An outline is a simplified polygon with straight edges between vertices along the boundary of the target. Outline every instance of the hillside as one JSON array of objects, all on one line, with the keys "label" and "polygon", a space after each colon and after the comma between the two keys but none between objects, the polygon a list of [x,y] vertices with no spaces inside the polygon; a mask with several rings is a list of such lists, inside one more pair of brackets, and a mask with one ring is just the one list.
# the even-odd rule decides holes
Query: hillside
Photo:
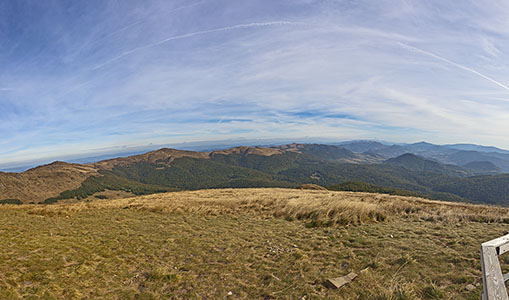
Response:
[{"label": "hillside", "polygon": [[169,167],[174,160],[180,158],[189,157],[191,158],[206,159],[209,157],[209,153],[196,152],[190,151],[177,150],[173,149],[164,148],[159,150],[150,152],[143,154],[126,157],[122,157],[106,160],[91,164],[94,167],[101,170],[110,170],[115,167],[124,166],[129,166],[138,163],[145,163],[152,164],[156,165],[160,167]]},{"label": "hillside", "polygon": [[277,148],[282,150],[305,154],[319,160],[331,161],[347,163],[369,163],[378,162],[382,161],[378,158],[370,155],[357,154],[342,147],[338,146],[331,145],[311,144],[297,144],[293,144],[285,145],[277,147]]},{"label": "hillside", "polygon": [[450,161],[459,165],[464,165],[472,162],[481,161],[485,161],[490,162],[505,172],[509,172],[509,154],[491,153],[480,153],[476,151],[459,151],[447,157]]},{"label": "hillside", "polygon": [[477,175],[493,175],[502,173],[501,169],[491,162],[487,161],[473,161],[463,165],[463,168],[470,170],[476,174]]},{"label": "hillside", "polygon": [[[479,299],[481,288],[479,250],[481,242],[500,236],[506,229],[509,218],[509,209],[505,208],[433,201],[410,197],[401,197],[375,194],[286,189],[221,189],[169,193],[114,200],[96,200],[88,203],[60,204],[48,206],[0,206],[0,299],[226,299]],[[337,290],[326,288],[323,283],[328,279],[345,275],[354,271],[360,274],[353,282]]]},{"label": "hillside", "polygon": [[[29,170],[23,173],[0,173],[0,203],[12,202],[35,203],[54,203],[58,201],[87,201],[99,198],[115,198],[179,190],[191,190],[217,188],[275,187],[292,188],[305,184],[314,184],[326,187],[356,181],[370,191],[370,185],[377,186],[376,190],[392,189],[402,190],[429,198],[453,201],[469,201],[509,205],[509,199],[506,195],[507,177],[490,171],[493,167],[490,162],[471,163],[464,167],[447,164],[408,153],[384,161],[376,154],[355,153],[339,146],[312,144],[290,144],[271,148],[257,147],[241,147],[209,152],[185,151],[165,148],[139,155],[112,159],[86,165],[70,164],[59,162]],[[434,145],[418,144],[419,148],[436,149]]]},{"label": "hillside", "polygon": [[416,155],[445,164],[453,164],[458,166],[462,166],[474,162],[484,161],[492,163],[503,172],[509,172],[509,151],[500,149],[495,147],[491,147],[467,144],[441,145],[437,145],[425,142],[409,144],[383,144],[371,141],[352,141],[339,144],[343,147],[357,153],[368,153],[372,155],[377,155],[383,158],[388,159],[397,157],[407,153]]},{"label": "hillside", "polygon": [[81,184],[86,178],[99,175],[98,169],[92,166],[88,165],[70,164],[62,162],[56,162],[54,163],[34,168],[22,173],[4,173],[0,172],[0,199],[18,199],[27,202],[39,202],[49,198],[58,196],[63,191],[79,188]]},{"label": "hillside", "polygon": [[425,172],[456,176],[465,176],[469,175],[469,172],[463,168],[452,165],[443,164],[427,159],[421,157],[410,153],[407,153],[402,155],[395,158],[392,158],[384,162],[385,164],[395,166],[401,167],[412,171],[421,172]]},{"label": "hillside", "polygon": [[210,152],[201,152],[185,151],[165,148],[139,155],[110,159],[85,165],[58,162],[32,169],[22,173],[0,173],[0,201],[4,199],[16,199],[26,203],[31,202],[49,202],[72,198],[85,198],[101,191],[113,189],[129,192],[133,189],[139,192],[143,190],[147,193],[172,189],[194,189],[220,187],[279,186],[296,186],[297,182],[293,180],[275,178],[273,173],[296,166],[298,161],[304,156],[313,157],[314,160],[327,159],[335,160],[362,161],[362,156],[338,147],[321,145],[301,145],[293,144],[285,147],[273,148],[251,147],[240,147]]}]

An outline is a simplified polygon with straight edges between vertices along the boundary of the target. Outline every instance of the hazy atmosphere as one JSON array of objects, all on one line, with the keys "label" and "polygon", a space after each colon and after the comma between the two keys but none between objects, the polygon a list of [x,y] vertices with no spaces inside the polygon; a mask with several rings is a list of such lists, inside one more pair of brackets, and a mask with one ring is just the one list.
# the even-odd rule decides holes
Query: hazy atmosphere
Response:
[{"label": "hazy atmosphere", "polygon": [[80,153],[88,153],[112,147],[242,138],[300,138],[308,136],[339,140],[356,139],[377,139],[397,142],[476,143],[509,148],[507,132],[509,115],[509,2],[505,1],[314,1],[310,0],[268,1],[233,1],[208,0],[200,1],[0,1],[0,164]]}]

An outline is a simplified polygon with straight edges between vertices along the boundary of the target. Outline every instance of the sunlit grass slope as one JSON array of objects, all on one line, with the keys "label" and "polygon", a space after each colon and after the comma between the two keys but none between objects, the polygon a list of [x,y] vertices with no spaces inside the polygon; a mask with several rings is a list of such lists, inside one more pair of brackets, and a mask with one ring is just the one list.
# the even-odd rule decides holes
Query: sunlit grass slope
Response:
[{"label": "sunlit grass slope", "polygon": [[[280,189],[224,189],[160,194],[116,200],[100,200],[87,203],[28,206],[4,205],[0,209],[0,299],[479,299],[481,288],[478,250],[481,242],[502,235],[509,222],[509,209],[494,207],[432,201],[415,198],[359,193]],[[338,290],[330,290],[322,285],[326,279],[366,269],[350,284]],[[472,291],[465,289],[470,284],[476,288]]]}]

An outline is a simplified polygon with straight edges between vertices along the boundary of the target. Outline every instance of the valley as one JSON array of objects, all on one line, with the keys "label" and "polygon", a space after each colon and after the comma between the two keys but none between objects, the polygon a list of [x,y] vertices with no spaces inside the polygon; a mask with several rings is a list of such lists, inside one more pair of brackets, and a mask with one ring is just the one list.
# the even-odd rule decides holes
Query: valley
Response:
[{"label": "valley", "polygon": [[[366,142],[347,145],[296,144],[266,147],[238,147],[208,152],[185,151],[165,148],[139,155],[111,159],[88,164],[56,162],[34,168],[22,173],[0,173],[0,217],[2,224],[0,239],[0,299],[216,299],[220,298],[245,299],[478,299],[481,291],[479,249],[480,243],[504,234],[509,220],[509,175],[492,162],[470,162],[464,166],[438,160],[436,148],[427,156],[409,146],[402,155],[394,146],[388,146],[396,157],[386,157],[388,148]],[[345,275],[351,272],[360,274],[354,281],[336,290],[326,285],[327,279]],[[503,265],[509,261],[502,256]]]},{"label": "valley", "polygon": [[404,195],[416,195],[431,199],[509,205],[509,175],[503,172],[508,154],[501,150],[497,152],[481,152],[472,150],[455,149],[450,146],[440,146],[424,143],[405,145],[385,145],[375,142],[364,141],[338,145],[306,144],[294,144],[266,147],[238,147],[208,152],[185,151],[165,148],[143,154],[106,160],[89,164],[74,164],[58,162],[34,168],[22,173],[0,173],[0,201],[26,203],[53,203],[61,201],[93,200],[96,196],[107,197],[104,193],[118,192],[130,195],[140,195],[181,190],[192,190],[216,188],[235,188],[268,187],[294,188],[304,184],[314,184],[335,189],[347,183],[356,185],[355,191],[369,191],[358,188],[369,186],[372,192],[392,189],[392,193]]}]

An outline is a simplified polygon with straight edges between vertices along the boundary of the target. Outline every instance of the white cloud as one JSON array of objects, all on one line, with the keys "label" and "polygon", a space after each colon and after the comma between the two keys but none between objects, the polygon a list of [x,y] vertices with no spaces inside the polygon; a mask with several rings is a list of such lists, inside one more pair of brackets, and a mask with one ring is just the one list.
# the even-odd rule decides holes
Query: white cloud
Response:
[{"label": "white cloud", "polygon": [[[1,141],[0,162],[26,157],[81,151],[132,143],[162,144],[190,140],[236,137],[325,136],[332,138],[379,138],[389,140],[424,140],[448,143],[467,141],[509,147],[509,139],[505,134],[509,112],[508,91],[509,46],[508,5],[503,1],[472,1],[462,2],[402,0],[398,1],[257,1],[229,1],[171,2],[150,0],[143,7],[124,2],[94,6],[86,2],[71,4],[61,1],[50,7],[34,6],[36,17],[4,15],[23,25],[24,33],[5,37],[12,49],[0,48],[0,127]],[[65,12],[82,11],[81,15],[66,15]],[[5,33],[6,23],[0,24],[0,33]],[[60,8],[67,5],[80,7]]]},{"label": "white cloud", "polygon": [[419,48],[402,43],[398,43],[402,46],[413,51],[432,57],[436,59],[452,65],[464,70],[472,73],[497,85],[507,90],[509,90],[509,86],[506,85],[494,79],[475,70],[469,67],[459,64],[441,56],[437,55],[433,53]]}]

